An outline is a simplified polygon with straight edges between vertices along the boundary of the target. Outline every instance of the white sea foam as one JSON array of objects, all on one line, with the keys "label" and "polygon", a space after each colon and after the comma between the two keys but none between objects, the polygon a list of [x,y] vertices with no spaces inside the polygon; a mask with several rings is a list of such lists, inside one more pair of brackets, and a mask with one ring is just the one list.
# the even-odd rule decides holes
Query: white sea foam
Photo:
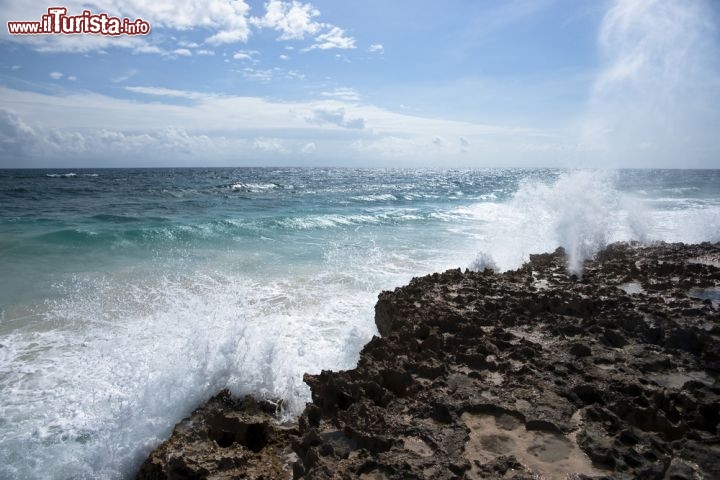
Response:
[{"label": "white sea foam", "polygon": [[664,210],[651,210],[651,202],[620,191],[615,186],[616,173],[600,171],[577,171],[563,174],[553,183],[538,181],[524,182],[508,203],[485,202],[439,214],[436,217],[449,221],[479,222],[483,225],[478,235],[479,251],[490,258],[502,270],[517,268],[528,259],[529,254],[551,251],[560,245],[566,249],[568,256],[568,271],[580,275],[584,260],[591,258],[603,247],[611,242],[632,240],[645,241],[672,241],[695,242],[720,240],[720,206]]},{"label": "white sea foam", "polygon": [[495,271],[499,269],[490,255],[484,252],[480,252],[472,262],[469,267],[470,270],[478,272],[482,272],[487,269]]},{"label": "white sea foam", "polygon": [[394,201],[397,201],[397,196],[390,194],[374,194],[370,195],[365,195],[349,197],[353,200],[368,202]]},{"label": "white sea foam", "polygon": [[279,188],[278,184],[270,183],[245,183],[239,182],[233,184],[228,187],[232,190],[257,193],[272,190]]},{"label": "white sea foam", "polygon": [[20,330],[4,337],[0,358],[0,387],[5,398],[2,413],[3,433],[0,466],[0,478],[118,478],[129,475],[150,448],[167,436],[175,423],[214,392],[227,387],[237,396],[251,392],[260,396],[285,398],[288,414],[297,414],[309,397],[308,387],[302,383],[303,372],[319,372],[320,368],[350,368],[360,348],[374,332],[372,317],[373,293],[327,288],[339,284],[329,271],[318,277],[296,277],[265,282],[216,274],[179,275],[134,283],[120,283],[115,279],[87,278],[67,287],[77,292],[51,305],[45,319],[50,329]]},{"label": "white sea foam", "polygon": [[53,178],[71,178],[77,176],[77,175],[78,174],[70,172],[72,173],[58,174],[46,174],[46,177]]},{"label": "white sea foam", "polygon": [[284,227],[297,230],[320,229],[357,225],[368,225],[418,220],[423,217],[418,215],[416,209],[393,209],[363,214],[344,215],[340,214],[324,214],[282,219],[278,223]]}]

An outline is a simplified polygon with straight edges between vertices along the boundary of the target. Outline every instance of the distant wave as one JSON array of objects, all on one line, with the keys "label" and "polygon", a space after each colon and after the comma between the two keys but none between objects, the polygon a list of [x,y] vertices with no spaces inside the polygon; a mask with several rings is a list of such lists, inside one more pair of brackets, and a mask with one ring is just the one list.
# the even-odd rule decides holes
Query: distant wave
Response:
[{"label": "distant wave", "polygon": [[349,215],[331,214],[327,214],[287,218],[277,222],[280,226],[291,229],[303,230],[332,228],[346,226],[380,224],[389,224],[412,221],[423,220],[428,218],[427,214],[422,214],[414,210],[386,210],[376,213],[362,213]]},{"label": "distant wave", "polygon": [[282,188],[282,186],[274,183],[245,183],[240,182],[229,185],[229,189],[236,191],[249,192],[258,193],[276,189],[278,188]]},{"label": "distant wave", "polygon": [[[45,176],[51,178],[70,178],[78,176],[78,174],[73,172],[69,172],[71,173],[46,173]],[[95,173],[83,173],[85,174],[81,174],[81,176],[86,177],[99,177],[99,174]]]},{"label": "distant wave", "polygon": [[46,177],[53,178],[70,178],[75,177],[78,175],[76,173],[70,172],[72,173],[58,174],[50,173],[46,174]]},{"label": "distant wave", "polygon": [[376,194],[372,195],[365,195],[349,197],[353,200],[367,202],[390,201],[394,201],[398,200],[397,197],[391,194]]},{"label": "distant wave", "polygon": [[[158,247],[162,244],[185,244],[204,241],[230,241],[236,237],[256,237],[258,232],[272,230],[278,231],[321,230],[366,225],[388,225],[432,219],[426,212],[420,212],[414,209],[393,209],[370,213],[303,215],[305,216],[249,219],[224,219],[195,224],[168,224],[166,219],[159,217],[153,219],[131,216],[100,214],[90,217],[95,223],[80,228],[67,228],[41,234],[30,239],[31,243],[62,245],[68,247],[108,247],[151,246]],[[122,228],[123,224],[132,228]]]}]

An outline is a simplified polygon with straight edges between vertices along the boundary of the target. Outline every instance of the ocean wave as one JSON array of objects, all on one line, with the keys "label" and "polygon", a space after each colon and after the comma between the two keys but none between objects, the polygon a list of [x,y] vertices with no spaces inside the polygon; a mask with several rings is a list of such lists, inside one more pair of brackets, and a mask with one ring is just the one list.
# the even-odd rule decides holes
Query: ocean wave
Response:
[{"label": "ocean wave", "polygon": [[658,210],[658,200],[619,191],[616,187],[617,173],[602,171],[576,171],[562,174],[552,183],[536,180],[523,182],[507,202],[483,202],[431,214],[435,218],[448,222],[482,225],[478,250],[488,257],[502,270],[517,268],[528,259],[529,254],[551,251],[558,246],[564,247],[568,254],[568,271],[581,275],[584,260],[591,258],[607,244],[618,241],[680,241],[689,243],[720,240],[720,207],[695,200],[677,205],[677,199]]},{"label": "ocean wave", "polygon": [[490,192],[492,193],[482,194],[481,195],[471,198],[474,200],[493,201],[498,199],[498,195],[494,192]]},{"label": "ocean wave", "polygon": [[350,197],[351,200],[366,202],[374,202],[391,201],[395,201],[399,199],[396,196],[391,194],[374,194],[370,195],[366,195],[356,196]]},{"label": "ocean wave", "polygon": [[95,244],[103,242],[103,238],[94,231],[85,231],[77,229],[64,229],[38,235],[35,239],[45,243],[49,243],[69,245]]},{"label": "ocean wave", "polygon": [[321,228],[330,228],[340,226],[344,226],[366,224],[376,224],[382,222],[378,216],[368,215],[338,215],[326,214],[324,215],[286,218],[278,221],[278,224],[286,228],[291,229],[303,230]]},{"label": "ocean wave", "polygon": [[[79,175],[78,174],[74,172],[70,172],[68,173],[46,173],[45,176],[49,178],[71,178],[76,177]],[[84,174],[80,174],[80,176],[85,177],[99,177],[99,174],[95,173],[82,173]]]},{"label": "ocean wave", "polygon": [[[103,229],[99,227],[92,229],[85,229],[75,228],[58,230],[42,234],[32,238],[30,242],[23,248],[34,249],[33,242],[44,244],[51,244],[68,248],[95,248],[100,249],[136,246],[137,247],[149,246],[158,247],[164,243],[186,243],[201,238],[209,237],[204,229],[190,226],[177,225],[170,227],[138,227],[130,229]],[[128,223],[137,223],[131,219],[118,220],[114,221],[119,224]]]},{"label": "ocean wave", "polygon": [[568,254],[568,271],[581,275],[583,262],[609,243],[615,241],[645,238],[647,230],[645,210],[644,206],[632,196],[621,193],[615,187],[615,174],[610,172],[588,171],[577,171],[562,174],[553,182],[534,180],[522,182],[508,202],[484,202],[452,210],[439,215],[445,222],[459,219],[484,224],[484,235],[478,250],[491,257],[495,264],[502,270],[517,268],[528,259],[529,254],[551,251],[558,246],[564,247]]},{"label": "ocean wave", "polygon": [[327,214],[286,218],[276,221],[279,225],[285,228],[296,230],[323,229],[350,226],[396,223],[420,220],[428,218],[416,210],[389,210],[373,213],[362,213],[346,215],[336,214]]},{"label": "ocean wave", "polygon": [[[168,224],[166,219],[159,217],[151,219],[130,216],[99,214],[90,218],[97,223],[81,227],[59,229],[43,233],[31,238],[23,248],[35,249],[37,244],[44,245],[50,244],[71,248],[95,248],[142,247],[163,248],[173,244],[184,247],[196,246],[203,242],[229,242],[239,238],[255,238],[260,233],[269,238],[289,231],[310,230],[323,230],[355,226],[393,224],[424,220],[428,218],[426,214],[414,209],[395,209],[370,213],[305,215],[301,216],[251,219],[236,218],[210,221],[194,224]],[[152,224],[143,224],[151,220]],[[123,224],[131,228],[122,228]]]},{"label": "ocean wave", "polygon": [[45,174],[46,177],[53,178],[70,178],[78,176],[76,175],[78,174],[72,172],[70,173],[61,174],[49,173]]},{"label": "ocean wave", "polygon": [[[220,388],[230,388],[237,396],[253,392],[259,396],[284,398],[290,413],[298,413],[309,397],[308,387],[301,382],[303,373],[337,366],[352,367],[358,349],[374,332],[370,308],[359,317],[362,303],[372,301],[372,295],[364,294],[349,300],[341,291],[329,292],[321,277],[295,285],[271,282],[263,284],[235,277],[201,274],[193,276],[171,276],[126,282],[82,277],[66,286],[69,295],[62,300],[48,303],[44,317],[55,328],[29,335],[21,331],[3,337],[3,347],[0,351],[0,387],[13,401],[4,404],[4,416],[13,426],[2,440],[0,475],[6,478],[45,478],[48,466],[62,467],[65,477],[102,478],[129,478],[149,448],[171,433],[173,425]],[[12,456],[25,455],[31,450],[35,462],[11,462]],[[304,335],[309,327],[320,335]],[[321,334],[331,327],[333,334]],[[324,319],[333,319],[332,328]],[[18,469],[8,477],[11,468]]]},{"label": "ocean wave", "polygon": [[228,188],[234,191],[258,193],[264,192],[280,188],[283,186],[273,183],[243,183],[239,182],[229,185]]}]

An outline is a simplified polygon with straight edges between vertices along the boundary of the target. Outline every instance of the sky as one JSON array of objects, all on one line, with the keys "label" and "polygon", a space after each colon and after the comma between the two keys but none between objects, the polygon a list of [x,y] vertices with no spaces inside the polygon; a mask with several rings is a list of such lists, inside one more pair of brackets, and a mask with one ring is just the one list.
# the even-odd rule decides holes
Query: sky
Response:
[{"label": "sky", "polygon": [[7,21],[38,21],[54,3],[31,0],[0,0],[0,168],[35,167],[301,166],[436,167],[720,168],[720,2],[713,0],[341,0],[294,1],[216,0],[66,0],[67,15],[79,15],[84,11],[147,21],[151,27],[149,35],[9,35]]}]

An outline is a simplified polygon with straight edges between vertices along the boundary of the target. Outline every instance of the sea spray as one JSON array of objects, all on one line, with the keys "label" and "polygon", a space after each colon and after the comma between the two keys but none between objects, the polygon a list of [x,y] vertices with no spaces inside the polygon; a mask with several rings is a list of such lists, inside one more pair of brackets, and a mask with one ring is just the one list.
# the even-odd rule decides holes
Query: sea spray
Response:
[{"label": "sea spray", "polygon": [[[13,400],[4,404],[4,420],[13,423],[14,435],[4,437],[0,478],[38,478],[44,476],[46,465],[52,464],[61,477],[93,477],[92,472],[104,471],[102,478],[121,478],[133,470],[150,448],[171,433],[172,425],[221,388],[229,388],[236,397],[250,393],[263,398],[283,398],[287,415],[297,414],[309,397],[308,387],[302,381],[303,372],[317,372],[320,365],[351,367],[360,348],[374,332],[371,315],[372,295],[347,298],[342,291],[319,287],[320,278],[297,278],[259,283],[216,273],[197,273],[123,282],[116,278],[80,278],[67,286],[68,297],[50,303],[42,321],[48,326],[42,331],[19,332],[4,339],[13,348],[5,368],[22,361],[23,379],[4,392]],[[32,458],[22,458],[23,445],[32,449]],[[358,315],[361,304],[369,305],[364,315]],[[3,377],[11,373],[2,368]]]},{"label": "sea spray", "polygon": [[604,62],[594,81],[581,134],[582,155],[602,165],[619,168],[629,165],[655,167],[677,165],[680,158],[684,162],[694,157],[698,167],[717,164],[710,149],[703,151],[699,145],[717,145],[714,130],[706,126],[720,124],[720,110],[708,106],[720,104],[720,85],[716,80],[720,71],[720,50],[717,38],[717,3],[712,0],[614,0],[603,19],[598,36],[598,49]]},{"label": "sea spray", "polygon": [[482,264],[496,264],[502,270],[519,267],[527,259],[529,254],[550,251],[561,245],[568,255],[568,271],[572,274],[581,275],[583,262],[593,256],[603,247],[612,241],[644,239],[646,226],[641,204],[630,195],[622,193],[615,186],[616,172],[592,170],[563,173],[552,183],[540,180],[523,181],[509,202],[505,204],[485,203],[475,205],[473,209],[477,214],[477,219],[488,223],[489,234],[481,241]]},{"label": "sea spray", "polygon": [[488,270],[497,271],[498,268],[493,259],[491,255],[485,252],[479,252],[468,268],[472,271],[481,272]]}]

